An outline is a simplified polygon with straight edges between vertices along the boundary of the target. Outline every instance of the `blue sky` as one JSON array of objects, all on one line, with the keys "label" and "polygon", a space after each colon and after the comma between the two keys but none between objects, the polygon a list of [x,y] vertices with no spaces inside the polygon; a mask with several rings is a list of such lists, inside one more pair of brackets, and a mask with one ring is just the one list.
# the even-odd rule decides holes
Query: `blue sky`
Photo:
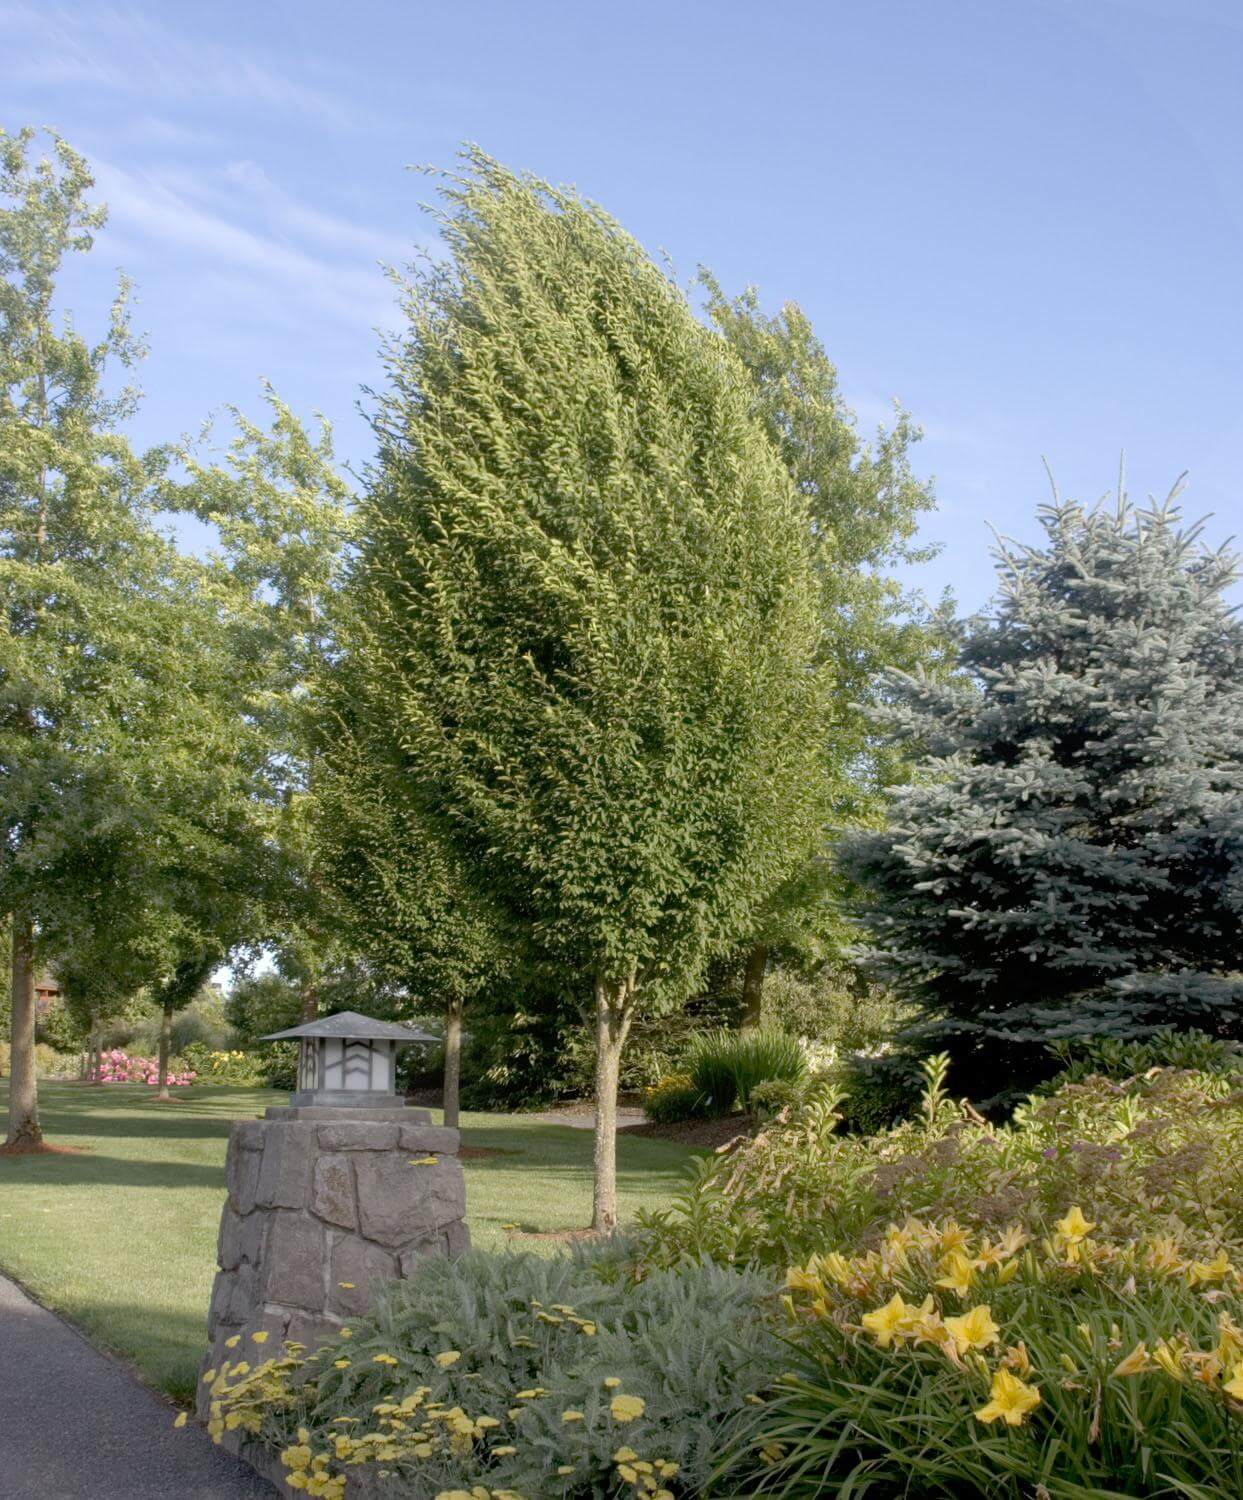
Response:
[{"label": "blue sky", "polygon": [[1112,486],[1124,448],[1132,493],[1164,492],[1183,468],[1192,471],[1186,506],[1219,541],[1243,520],[1237,476],[1243,432],[1243,9],[1233,0],[753,0],[630,0],[624,5],[503,0],[264,0],[118,5],[0,0],[0,125],[51,124],[91,158],[113,217],[94,254],[67,279],[66,296],[85,324],[103,308],[118,265],[138,283],[137,323],[151,338],[139,442],[191,430],[227,402],[255,411],[264,375],[302,412],[320,409],[333,420],[344,457],[365,462],[369,435],[355,409],[360,385],[380,379],[375,328],[392,324],[392,294],[376,262],[402,262],[429,234],[418,206],[430,188],[407,164],[450,162],[458,142],[472,139],[509,164],[579,186],[688,278],[702,261],[731,289],[753,281],[768,304],[800,301],[839,367],[847,396],[870,429],[897,396],[926,428],[917,466],[936,477],[940,506],[924,529],[944,550],[918,577],[930,594],[950,583],[967,609],[992,591],[989,527],[1031,538],[1046,454],[1063,492],[1093,500]]}]

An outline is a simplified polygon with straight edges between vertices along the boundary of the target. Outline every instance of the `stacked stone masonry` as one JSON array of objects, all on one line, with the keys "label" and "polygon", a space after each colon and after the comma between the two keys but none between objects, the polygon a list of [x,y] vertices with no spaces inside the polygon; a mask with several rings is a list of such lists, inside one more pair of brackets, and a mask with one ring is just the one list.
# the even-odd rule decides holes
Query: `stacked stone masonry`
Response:
[{"label": "stacked stone masonry", "polygon": [[[300,1109],[269,1110],[269,1118],[234,1124],[227,1155],[227,1197],[218,1240],[218,1266],[208,1318],[209,1349],[202,1369],[214,1368],[243,1354],[226,1349],[226,1339],[266,1330],[272,1347],[291,1340],[312,1349],[370,1306],[377,1283],[412,1275],[423,1256],[440,1253],[457,1255],[469,1246],[457,1131],[433,1126],[424,1110]],[[199,1407],[205,1415],[210,1392],[200,1383]]]}]

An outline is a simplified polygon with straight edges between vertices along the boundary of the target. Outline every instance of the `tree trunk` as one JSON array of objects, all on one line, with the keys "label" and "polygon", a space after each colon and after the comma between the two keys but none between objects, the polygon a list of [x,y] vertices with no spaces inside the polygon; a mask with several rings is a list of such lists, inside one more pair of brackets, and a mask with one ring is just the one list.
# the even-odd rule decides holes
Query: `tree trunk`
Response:
[{"label": "tree trunk", "polygon": [[90,1081],[97,1085],[101,1082],[102,1068],[102,1026],[98,1018],[92,1018],[89,1041],[89,1052],[88,1056]]},{"label": "tree trunk", "polygon": [[762,993],[769,951],[767,944],[758,944],[747,954],[743,978],[743,1013],[741,1025],[743,1029],[759,1027],[762,1021]]},{"label": "tree trunk", "polygon": [[317,982],[315,977],[307,981],[302,988],[300,996],[300,1024],[305,1024],[318,1019],[319,1011],[319,1002]]},{"label": "tree trunk", "polygon": [[157,1099],[162,1100],[170,1100],[170,1094],[168,1084],[168,1069],[171,1041],[171,1033],[173,1013],[173,1006],[165,1004],[163,1008],[158,1053],[158,1088]]},{"label": "tree trunk", "polygon": [[33,924],[29,917],[15,912],[12,925],[11,1028],[10,1091],[7,1145],[36,1146],[42,1143],[43,1137],[38,1118],[35,1058],[35,988]]},{"label": "tree trunk", "polygon": [[596,1035],[594,1175],[592,1228],[601,1233],[613,1232],[617,1225],[616,1158],[617,1100],[620,1058],[630,1023],[633,992],[633,981],[610,981],[598,976],[595,985],[596,1017]]},{"label": "tree trunk", "polygon": [[443,1124],[447,1127],[458,1128],[460,1116],[460,1075],[461,1039],[463,1004],[460,998],[451,998],[446,1009],[444,1039],[443,1107]]}]

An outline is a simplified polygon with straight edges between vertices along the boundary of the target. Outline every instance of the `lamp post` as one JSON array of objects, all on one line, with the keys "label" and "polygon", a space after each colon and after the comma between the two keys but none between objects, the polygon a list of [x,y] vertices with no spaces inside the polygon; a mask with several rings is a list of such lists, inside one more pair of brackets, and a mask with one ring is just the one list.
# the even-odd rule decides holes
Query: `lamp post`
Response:
[{"label": "lamp post", "polygon": [[[439,1039],[415,1028],[344,1011],[263,1038],[267,1041],[298,1040],[300,1047],[297,1085],[287,1105],[268,1107],[264,1118],[239,1121],[232,1126],[226,1163],[227,1196],[218,1243],[218,1268],[208,1319],[209,1350],[203,1365],[213,1378],[199,1386],[199,1415],[209,1416],[215,1389],[245,1350],[245,1335],[257,1333],[314,1349],[351,1319],[367,1313],[377,1284],[413,1275],[427,1254],[457,1255],[469,1246],[458,1130],[434,1126],[427,1111],[407,1107],[396,1089],[397,1052],[401,1046]],[[243,1440],[239,1434],[227,1434],[232,1447]]]}]

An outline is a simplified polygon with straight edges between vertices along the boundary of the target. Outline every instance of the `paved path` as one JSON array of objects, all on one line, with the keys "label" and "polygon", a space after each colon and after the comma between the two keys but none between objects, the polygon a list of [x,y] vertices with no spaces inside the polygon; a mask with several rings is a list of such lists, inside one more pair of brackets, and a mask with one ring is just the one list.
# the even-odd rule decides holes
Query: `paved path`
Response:
[{"label": "paved path", "polygon": [[172,1428],[175,1410],[136,1380],[121,1364],[96,1350],[58,1317],[35,1303],[8,1279],[0,1276],[0,1494],[7,1500],[212,1500],[272,1500],[278,1493],[232,1456],[215,1447],[200,1427]]},{"label": "paved path", "polygon": [[[530,1117],[543,1123],[562,1125],[588,1130],[595,1130],[595,1110],[593,1105],[561,1107],[556,1107],[534,1114]],[[645,1122],[646,1116],[641,1108],[619,1106],[617,1112],[617,1123],[619,1128]]]}]

